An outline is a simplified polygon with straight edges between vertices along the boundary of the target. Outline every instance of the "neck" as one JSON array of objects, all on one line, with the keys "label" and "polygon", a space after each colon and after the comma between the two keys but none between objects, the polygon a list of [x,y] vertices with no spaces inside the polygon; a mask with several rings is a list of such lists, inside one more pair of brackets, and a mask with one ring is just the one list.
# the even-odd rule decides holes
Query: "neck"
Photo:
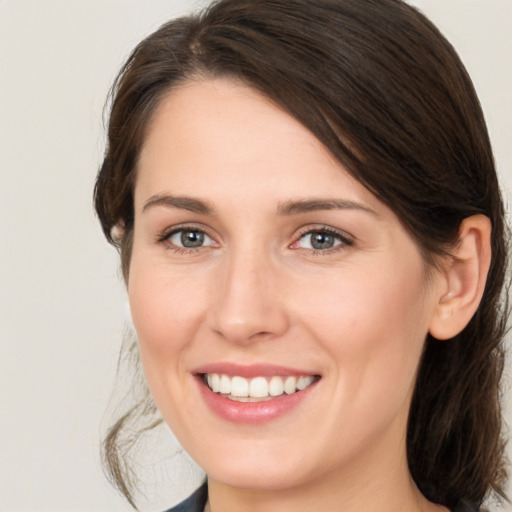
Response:
[{"label": "neck", "polygon": [[210,477],[208,483],[209,500],[206,512],[316,512],[320,510],[351,512],[366,512],[370,510],[378,510],[382,512],[448,512],[448,509],[429,502],[419,491],[409,473],[404,445],[402,453],[389,455],[389,449],[380,453],[373,447],[368,452],[368,460],[359,460],[340,470],[338,469],[325,473],[315,480],[308,480],[306,484],[298,484],[285,489],[271,490],[254,488],[248,489],[231,486],[215,480]]}]

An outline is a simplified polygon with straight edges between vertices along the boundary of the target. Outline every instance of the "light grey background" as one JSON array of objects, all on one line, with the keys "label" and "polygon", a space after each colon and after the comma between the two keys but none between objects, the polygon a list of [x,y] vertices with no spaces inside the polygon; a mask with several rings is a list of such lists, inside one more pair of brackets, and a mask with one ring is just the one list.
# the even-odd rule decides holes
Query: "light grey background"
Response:
[{"label": "light grey background", "polygon": [[[0,0],[0,405],[0,512],[91,512],[132,510],[105,482],[98,457],[99,431],[114,379],[117,354],[126,317],[126,297],[119,277],[117,254],[105,244],[92,209],[93,183],[104,146],[102,109],[107,90],[123,60],[140,39],[168,19],[203,4],[189,0],[57,1]],[[415,1],[445,33],[459,51],[474,80],[488,120],[502,182],[510,205],[512,185],[512,33],[512,0],[419,0]],[[159,479],[171,481],[158,501],[151,499],[153,483],[148,490],[148,510],[157,510],[177,502],[192,489],[200,476],[188,461],[181,466],[163,461]]]}]

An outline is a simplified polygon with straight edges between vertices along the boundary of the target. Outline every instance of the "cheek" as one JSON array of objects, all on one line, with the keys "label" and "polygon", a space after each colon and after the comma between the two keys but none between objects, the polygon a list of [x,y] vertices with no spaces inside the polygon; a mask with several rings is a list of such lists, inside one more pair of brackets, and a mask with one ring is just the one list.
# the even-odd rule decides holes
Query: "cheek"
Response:
[{"label": "cheek", "polygon": [[204,301],[207,295],[195,278],[192,283],[190,276],[175,269],[171,273],[168,266],[159,261],[151,261],[150,257],[134,254],[132,260],[128,290],[132,316],[137,335],[142,366],[149,388],[158,407],[166,417],[173,416],[180,405],[175,399],[175,390],[181,389],[186,375],[188,356],[197,338],[197,332],[201,324],[205,308]]},{"label": "cheek", "polygon": [[378,339],[399,342],[404,336],[407,338],[420,331],[428,331],[428,313],[425,301],[425,283],[421,272],[403,272],[392,278],[389,274],[370,271],[359,272],[352,270],[346,273],[340,273],[338,278],[334,272],[332,278],[319,281],[316,291],[312,286],[303,287],[303,291],[296,289],[294,294],[301,303],[301,316],[309,319],[310,325],[325,332],[326,338],[333,340],[333,345],[360,348],[364,345],[376,343]]},{"label": "cheek", "polygon": [[203,289],[190,282],[190,277],[180,275],[177,271],[169,272],[169,268],[159,262],[152,262],[135,254],[132,260],[128,290],[132,318],[137,334],[140,356],[145,377],[152,396],[158,408],[167,420],[186,414],[190,415],[194,411],[187,411],[187,402],[177,391],[188,389],[185,382],[188,356],[194,344],[201,321],[205,294]]},{"label": "cheek", "polygon": [[426,282],[421,264],[404,266],[386,264],[386,272],[381,272],[378,267],[358,272],[356,268],[334,280],[324,281],[323,293],[302,294],[302,317],[309,330],[322,342],[336,366],[336,373],[340,375],[340,393],[369,398],[370,402],[377,396],[398,396],[398,400],[404,399],[413,384],[416,370],[427,333],[430,315],[426,291]]},{"label": "cheek", "polygon": [[138,264],[138,259],[134,258],[132,262],[128,290],[132,316],[142,350],[149,350],[163,354],[167,352],[171,353],[175,351],[190,339],[190,332],[194,329],[202,314],[204,295],[204,289],[199,288],[197,282],[192,282],[190,277],[181,276],[179,272],[171,272],[162,265],[145,264],[144,266]]}]

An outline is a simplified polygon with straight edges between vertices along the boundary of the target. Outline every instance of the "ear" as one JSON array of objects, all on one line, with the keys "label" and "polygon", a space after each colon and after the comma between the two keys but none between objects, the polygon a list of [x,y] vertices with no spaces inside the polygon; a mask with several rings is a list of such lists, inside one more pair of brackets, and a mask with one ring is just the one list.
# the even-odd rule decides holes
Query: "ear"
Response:
[{"label": "ear", "polygon": [[461,224],[459,232],[459,241],[441,272],[441,284],[438,299],[430,325],[429,332],[435,338],[442,340],[452,338],[461,332],[469,322],[479,306],[485,287],[491,260],[491,222],[485,215],[475,215],[465,219]]}]

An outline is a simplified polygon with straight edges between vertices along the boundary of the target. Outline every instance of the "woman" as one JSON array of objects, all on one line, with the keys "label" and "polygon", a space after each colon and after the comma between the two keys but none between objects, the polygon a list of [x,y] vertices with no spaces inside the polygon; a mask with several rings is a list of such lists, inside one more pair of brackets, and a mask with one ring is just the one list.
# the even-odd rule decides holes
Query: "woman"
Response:
[{"label": "woman", "polygon": [[[96,208],[107,240],[119,247],[144,374],[154,402],[185,449],[205,471],[209,481],[175,511],[401,510],[414,511],[476,510],[491,493],[503,494],[504,470],[498,385],[502,368],[506,307],[499,303],[505,277],[507,248],[502,204],[484,119],[471,82],[452,47],[419,12],[399,0],[220,0],[200,15],[171,21],[139,44],[114,84],[106,155],[96,183]],[[156,425],[151,405],[143,399],[116,423],[106,440],[105,451],[113,478],[133,505],[129,482],[123,473],[122,434],[133,418],[147,418],[140,431]]]}]

